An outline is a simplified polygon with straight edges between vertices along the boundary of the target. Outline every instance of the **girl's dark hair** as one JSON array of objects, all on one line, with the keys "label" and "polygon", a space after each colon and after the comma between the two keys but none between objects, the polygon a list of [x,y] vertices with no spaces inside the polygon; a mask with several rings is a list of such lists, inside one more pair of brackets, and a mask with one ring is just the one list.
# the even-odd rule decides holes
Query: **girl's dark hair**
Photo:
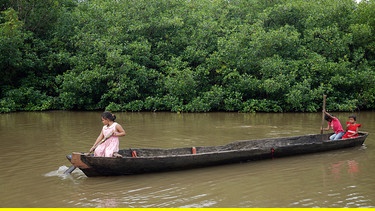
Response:
[{"label": "girl's dark hair", "polygon": [[116,117],[115,115],[110,112],[106,111],[102,113],[101,117],[105,119],[107,119],[111,121],[115,121]]},{"label": "girl's dark hair", "polygon": [[349,118],[353,118],[354,120],[355,122],[356,120],[356,116],[354,115],[350,115]]},{"label": "girl's dark hair", "polygon": [[325,114],[324,119],[329,122],[333,120],[332,119],[329,115]]}]

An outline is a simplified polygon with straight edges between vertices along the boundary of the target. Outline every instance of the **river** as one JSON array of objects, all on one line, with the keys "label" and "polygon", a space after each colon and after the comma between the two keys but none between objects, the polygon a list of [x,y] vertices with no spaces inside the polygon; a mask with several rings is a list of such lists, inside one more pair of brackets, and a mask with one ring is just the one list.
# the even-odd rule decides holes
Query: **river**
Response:
[{"label": "river", "polygon": [[[361,130],[371,133],[365,142],[365,146],[328,152],[251,162],[189,170],[128,176],[87,178],[78,168],[70,175],[62,174],[70,165],[65,156],[73,151],[88,152],[102,128],[100,112],[48,111],[50,112],[19,112],[0,115],[1,162],[0,167],[0,207],[134,207],[319,207],[375,207],[375,112],[357,112],[357,122],[362,124]],[[116,112],[117,120],[126,130],[127,135],[120,138],[120,148],[152,147],[165,148],[172,147],[221,145],[237,140],[280,137],[319,133],[322,122],[320,113],[186,113]],[[344,126],[350,113],[334,113]]]}]

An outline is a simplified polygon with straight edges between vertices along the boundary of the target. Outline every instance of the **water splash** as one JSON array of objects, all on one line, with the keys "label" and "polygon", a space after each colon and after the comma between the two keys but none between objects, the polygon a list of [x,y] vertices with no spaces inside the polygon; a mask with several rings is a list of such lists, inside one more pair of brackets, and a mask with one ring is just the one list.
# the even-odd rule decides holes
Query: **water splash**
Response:
[{"label": "water splash", "polygon": [[62,166],[61,166],[56,170],[49,172],[45,174],[44,175],[44,176],[49,177],[56,177],[54,176],[60,177],[64,179],[69,178],[67,177],[71,177],[71,175],[69,174],[64,174],[64,172],[70,167],[68,167],[64,165]]}]

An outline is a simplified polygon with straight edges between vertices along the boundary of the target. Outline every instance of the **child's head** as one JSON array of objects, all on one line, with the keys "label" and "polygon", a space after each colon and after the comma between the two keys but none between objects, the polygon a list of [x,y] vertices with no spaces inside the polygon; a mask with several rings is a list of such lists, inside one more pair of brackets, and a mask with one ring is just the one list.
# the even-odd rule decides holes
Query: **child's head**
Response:
[{"label": "child's head", "polygon": [[116,118],[117,117],[110,112],[106,111],[104,112],[103,112],[101,116],[103,120],[104,119],[112,121],[115,121]]},{"label": "child's head", "polygon": [[[333,121],[332,120],[332,119],[329,115],[325,114],[324,119],[329,122]],[[332,116],[332,115],[331,114],[331,116]]]},{"label": "child's head", "polygon": [[349,122],[351,123],[355,123],[356,121],[356,116],[354,115],[350,115],[349,118]]}]

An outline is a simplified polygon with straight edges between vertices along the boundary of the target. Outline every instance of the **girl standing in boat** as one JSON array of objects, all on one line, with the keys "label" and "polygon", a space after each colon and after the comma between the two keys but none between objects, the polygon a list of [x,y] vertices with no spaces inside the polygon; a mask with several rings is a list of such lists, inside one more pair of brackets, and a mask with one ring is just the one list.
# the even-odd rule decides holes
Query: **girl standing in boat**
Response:
[{"label": "girl standing in boat", "polygon": [[352,115],[350,116],[349,117],[349,121],[347,123],[347,130],[343,137],[342,138],[344,139],[349,138],[353,138],[358,136],[358,128],[361,127],[361,124],[357,124],[356,121],[356,116]]},{"label": "girl standing in boat", "polygon": [[325,119],[328,123],[328,127],[323,130],[327,130],[327,131],[331,128],[333,129],[334,133],[334,134],[330,136],[330,140],[336,140],[341,139],[345,132],[342,127],[341,123],[340,123],[339,119],[333,116],[324,110],[323,111],[325,114]]},{"label": "girl standing in boat", "polygon": [[[104,125],[102,129],[100,134],[96,140],[93,146],[90,150],[91,151],[95,150],[94,152],[94,156],[105,157],[122,157],[119,153],[118,155],[119,147],[119,137],[124,136],[126,135],[125,131],[121,125],[116,122],[115,123],[116,116],[111,113],[107,111],[106,111],[102,113],[101,118],[102,122]],[[95,147],[102,139],[107,138],[104,142],[100,144],[95,148]]]}]

